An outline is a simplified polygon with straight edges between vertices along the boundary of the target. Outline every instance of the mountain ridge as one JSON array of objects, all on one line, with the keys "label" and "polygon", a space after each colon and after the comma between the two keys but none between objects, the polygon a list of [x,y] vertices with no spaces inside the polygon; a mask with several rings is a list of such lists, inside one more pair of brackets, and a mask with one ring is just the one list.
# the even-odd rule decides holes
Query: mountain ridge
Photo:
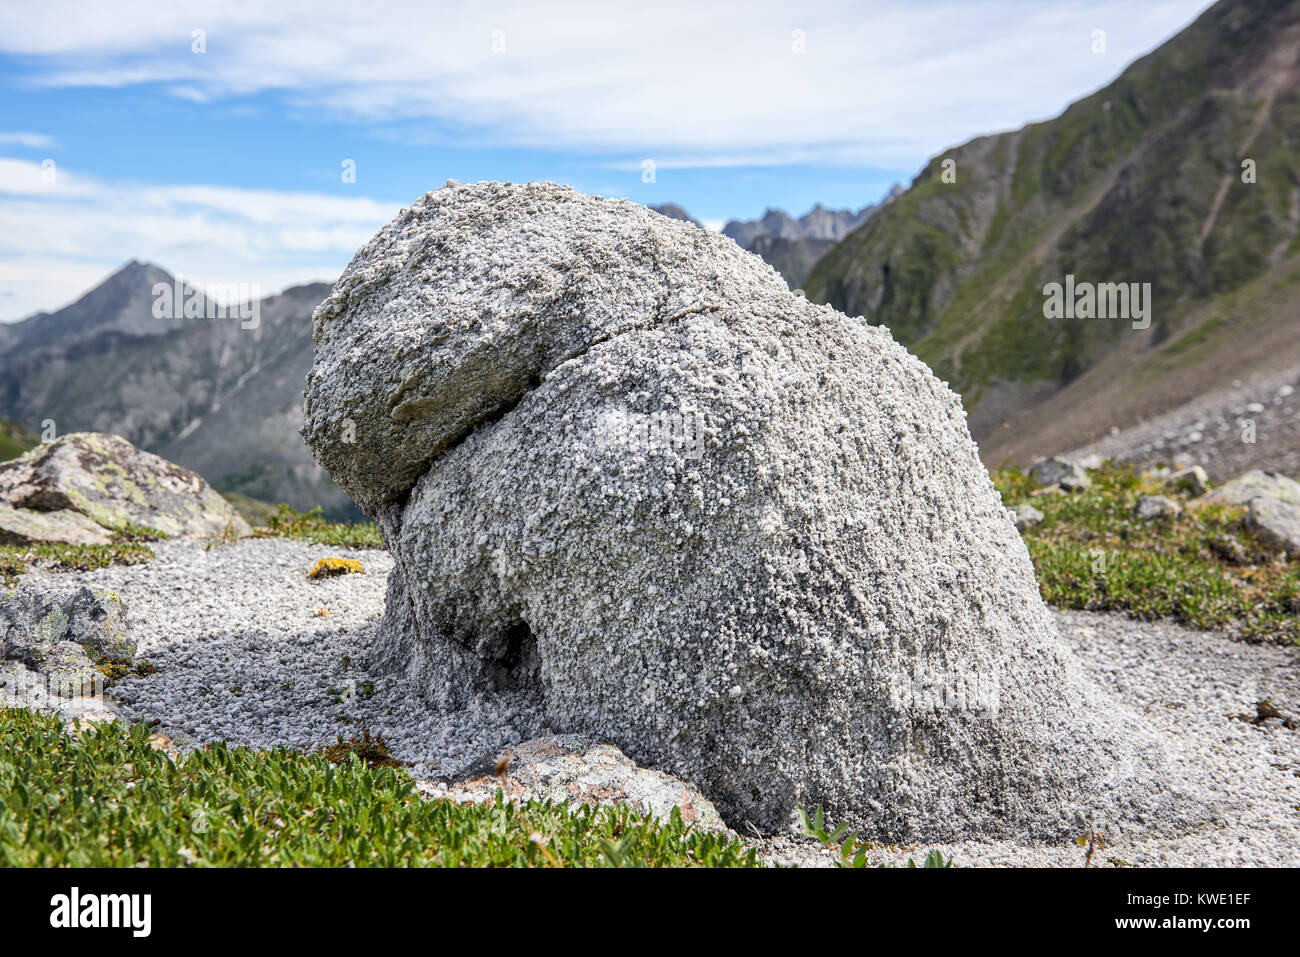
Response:
[{"label": "mountain ridge", "polygon": [[[1231,337],[1233,297],[1255,295],[1256,307],[1287,295],[1296,260],[1300,203],[1300,5],[1291,0],[1252,4],[1221,0],[1187,28],[1051,120],[972,140],[934,156],[904,194],[820,258],[805,286],[810,297],[885,326],[963,395],[975,435],[989,463],[1067,448],[1156,411],[1207,374],[1225,368],[1196,343],[1204,339],[1245,358],[1251,350]],[[1151,329],[1134,329],[1128,318],[1048,320],[1043,314],[1044,290],[1069,275],[1088,283],[1149,283],[1155,308]],[[1102,413],[1086,414],[1107,389],[1125,394]],[[1285,323],[1290,306],[1273,306],[1269,327]],[[1244,182],[1244,161],[1258,173],[1255,182]],[[1262,280],[1271,290],[1248,290]]]},{"label": "mountain ridge", "polygon": [[[176,279],[160,267],[132,260],[70,306],[24,319],[0,345],[0,416],[39,429],[42,422],[52,419],[59,434],[75,431],[113,432],[144,448],[206,476],[216,489],[308,508],[320,504],[331,517],[356,518],[360,512],[316,465],[298,434],[304,380],[312,360],[311,313],[330,290],[328,282],[299,285],[257,300],[257,324],[244,323],[237,317],[206,319],[157,318],[154,314],[154,287],[159,283],[174,287]],[[206,302],[193,287],[183,283],[184,294]]]}]

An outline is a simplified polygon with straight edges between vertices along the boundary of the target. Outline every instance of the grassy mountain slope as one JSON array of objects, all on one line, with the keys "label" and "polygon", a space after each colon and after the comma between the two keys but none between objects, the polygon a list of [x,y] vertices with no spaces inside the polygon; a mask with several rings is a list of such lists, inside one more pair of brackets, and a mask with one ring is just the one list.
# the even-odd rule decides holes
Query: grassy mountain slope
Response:
[{"label": "grassy mountain slope", "polygon": [[[884,325],[964,395],[977,438],[991,461],[1008,452],[1007,432],[1021,438],[1035,430],[1045,402],[1070,389],[1069,410],[1118,385],[1119,369],[1088,378],[1088,371],[1108,368],[1122,358],[1129,384],[1147,386],[1153,369],[1186,374],[1198,367],[1187,350],[1225,334],[1223,315],[1252,284],[1280,282],[1296,252],[1300,210],[1300,2],[1223,0],[1159,49],[1135,63],[1108,87],[1071,105],[1060,117],[1007,133],[977,139],[933,158],[908,191],[820,259],[804,287],[810,297]],[[1062,281],[1067,273],[1087,282],[1152,283],[1152,328],[1135,331],[1127,319],[1048,319],[1043,316],[1044,284]],[[1039,430],[1043,443],[1077,444],[1088,436]],[[1118,424],[1112,416],[1076,424],[1084,431]],[[1288,321],[1286,312],[1275,312],[1263,323],[1269,330]],[[1256,183],[1242,182],[1244,159],[1255,164]],[[1228,350],[1250,347],[1228,334]],[[1181,389],[1168,386],[1159,394],[1170,401]],[[1121,400],[1117,415],[1140,412]],[[956,182],[943,180],[948,159]]]},{"label": "grassy mountain slope", "polygon": [[30,429],[20,423],[0,420],[0,461],[8,461],[19,456],[40,443],[40,437]]}]

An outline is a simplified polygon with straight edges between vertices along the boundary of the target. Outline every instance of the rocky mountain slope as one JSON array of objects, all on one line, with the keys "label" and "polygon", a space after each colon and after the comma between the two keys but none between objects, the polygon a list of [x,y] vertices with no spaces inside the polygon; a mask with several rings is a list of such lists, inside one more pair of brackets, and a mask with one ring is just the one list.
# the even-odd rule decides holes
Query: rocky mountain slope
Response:
[{"label": "rocky mountain slope", "polygon": [[858,210],[830,210],[819,203],[805,215],[796,219],[783,211],[769,208],[760,219],[747,221],[731,220],[722,229],[723,234],[733,239],[742,247],[758,254],[784,277],[791,288],[799,288],[808,277],[817,261],[839,242],[864,223],[875,212],[902,192],[901,186],[896,186],[880,203],[867,205]]},{"label": "rocky mountain slope", "polygon": [[[904,194],[824,256],[804,285],[810,297],[885,325],[962,394],[986,460],[1021,459],[1086,443],[1181,405],[1205,391],[1300,364],[1300,341],[1293,329],[1300,302],[1300,2],[1222,0],[1162,47],[1131,65],[1117,80],[1052,120],[972,141],[934,157]],[[1150,283],[1150,325],[1137,316],[1047,319],[1044,289],[1069,275],[1081,283]]]},{"label": "rocky mountain slope", "polygon": [[355,517],[354,505],[314,464],[298,433],[304,377],[312,362],[311,312],[330,289],[325,283],[296,287],[260,300],[256,325],[236,318],[158,318],[154,316],[155,284],[173,285],[173,277],[157,266],[132,261],[69,307],[0,328],[0,416],[38,430],[51,419],[59,435],[75,431],[111,432],[207,477],[217,489],[307,508],[320,504],[334,517]]},{"label": "rocky mountain slope", "polygon": [[[757,254],[780,273],[792,289],[800,287],[819,259],[881,207],[903,192],[903,188],[898,185],[878,204],[870,204],[858,210],[831,210],[819,203],[805,215],[796,219],[782,210],[769,208],[761,218],[754,220],[731,220],[722,228],[722,233],[736,241],[741,247]],[[702,225],[677,203],[667,203],[649,206],[654,211],[671,218]]]}]

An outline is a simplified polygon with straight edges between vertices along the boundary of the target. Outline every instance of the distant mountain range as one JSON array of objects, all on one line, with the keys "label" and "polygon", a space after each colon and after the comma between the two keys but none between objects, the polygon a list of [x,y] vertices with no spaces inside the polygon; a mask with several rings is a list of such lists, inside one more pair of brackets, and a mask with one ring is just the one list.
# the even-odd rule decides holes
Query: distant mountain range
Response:
[{"label": "distant mountain range", "polygon": [[[356,519],[361,512],[315,463],[298,433],[304,380],[313,359],[311,314],[331,288],[324,283],[295,287],[257,302],[258,323],[250,329],[238,318],[158,318],[154,288],[181,289],[179,300],[193,299],[206,316],[208,299],[158,266],[132,261],[68,307],[0,326],[0,420],[11,420],[24,442],[0,439],[0,454],[18,454],[49,419],[58,434],[85,430],[118,433],[134,444],[197,471],[221,492],[306,509],[320,504],[331,518]],[[810,244],[834,245],[821,235],[841,231],[860,214],[817,208],[799,221],[770,210],[764,221],[779,224],[780,238],[750,231],[755,250],[803,278],[815,260]],[[667,216],[694,222],[678,205],[655,207]],[[162,315],[184,315],[179,305]]]},{"label": "distant mountain range", "polygon": [[[752,220],[729,220],[721,231],[742,247],[758,254],[783,276],[792,289],[801,287],[817,261],[841,240],[864,223],[873,213],[904,192],[902,185],[896,185],[880,203],[867,205],[856,211],[847,209],[831,210],[819,203],[805,215],[796,219],[780,209],[769,208],[760,219]],[[701,225],[678,204],[668,203],[649,207],[662,214]]]},{"label": "distant mountain range", "polygon": [[[856,211],[846,209],[831,210],[818,203],[808,213],[796,219],[782,210],[769,208],[760,219],[746,221],[731,220],[722,228],[722,233],[733,239],[744,248],[751,248],[751,244],[760,237],[795,240],[804,239],[837,242],[861,225],[883,204],[870,204]],[[884,199],[885,204],[904,190],[900,185]]]},{"label": "distant mountain range", "polygon": [[[304,378],[312,363],[312,311],[331,288],[324,283],[296,287],[260,300],[257,327],[244,329],[239,319],[176,319],[154,317],[155,285],[174,286],[174,278],[158,266],[132,261],[69,307],[0,327],[0,416],[40,432],[44,421],[52,419],[58,434],[82,430],[113,432],[146,449],[201,473],[219,490],[307,508],[320,504],[332,517],[359,517],[354,505],[315,464],[298,434]],[[185,297],[193,293],[206,310],[206,299],[186,285]]]},{"label": "distant mountain range", "polygon": [[[934,157],[905,193],[822,256],[803,285],[809,297],[884,326],[962,394],[987,463],[1067,450],[1130,426],[1238,380],[1300,365],[1300,2],[1294,0],[1221,0],[1175,37],[1125,70],[1111,85],[1073,104],[1055,119],[968,142]],[[1092,319],[1084,307],[1050,318],[1044,302],[1054,283],[1122,305],[1107,283],[1150,290],[1150,326],[1131,314]]]}]

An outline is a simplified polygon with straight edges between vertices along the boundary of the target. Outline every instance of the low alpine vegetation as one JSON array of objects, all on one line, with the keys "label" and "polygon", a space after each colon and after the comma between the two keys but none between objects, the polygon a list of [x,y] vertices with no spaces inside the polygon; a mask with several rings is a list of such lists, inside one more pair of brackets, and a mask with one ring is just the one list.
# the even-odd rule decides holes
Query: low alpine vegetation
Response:
[{"label": "low alpine vegetation", "polygon": [[29,567],[38,566],[59,570],[89,571],[114,564],[133,565],[152,561],[155,553],[139,540],[130,540],[101,545],[40,544],[0,546],[0,575],[6,587],[13,588],[18,579]]},{"label": "low alpine vegetation", "polygon": [[1091,487],[1073,492],[1035,495],[1037,484],[1017,468],[1002,468],[993,477],[1007,507],[1028,502],[1043,513],[1043,520],[1022,531],[1045,600],[1056,607],[1091,610],[1121,610],[1142,619],[1170,618],[1201,629],[1230,629],[1247,639],[1300,643],[1300,563],[1287,563],[1255,539],[1245,525],[1243,508],[1213,504],[1183,509],[1181,514],[1143,520],[1133,513],[1138,499],[1145,495],[1166,495],[1186,506],[1191,492],[1168,488],[1125,464],[1108,462],[1089,472]]},{"label": "low alpine vegetation", "polygon": [[269,538],[280,537],[300,539],[320,544],[349,548],[384,548],[384,542],[374,523],[331,523],[324,518],[320,506],[307,512],[299,512],[286,504],[280,504],[276,513],[268,518],[266,525],[255,529],[254,534],[258,537]]},{"label": "low alpine vegetation", "polygon": [[[829,826],[825,819],[823,809],[819,804],[811,818],[803,806],[797,806],[796,811],[801,834],[816,839],[826,847],[835,850],[838,855],[837,866],[843,868],[862,869],[867,867],[868,853],[874,850],[897,851],[899,847],[891,845],[879,845],[867,840],[858,841],[859,834],[845,823],[827,830]],[[953,862],[952,858],[945,859],[939,850],[929,852],[920,868],[952,868]],[[915,861],[909,856],[906,867],[917,868]],[[887,865],[883,864],[878,865],[881,869]]]},{"label": "low alpine vegetation", "polygon": [[621,807],[598,809],[544,803],[510,804],[499,794],[491,806],[422,799],[406,770],[379,763],[372,767],[359,753],[305,754],[282,749],[258,751],[218,744],[173,757],[154,747],[146,724],[125,728],[114,722],[70,731],[55,717],[24,710],[0,710],[0,866],[540,866],[678,866],[751,867],[759,865],[754,851],[725,836],[696,831],[675,812],[664,822]]}]

